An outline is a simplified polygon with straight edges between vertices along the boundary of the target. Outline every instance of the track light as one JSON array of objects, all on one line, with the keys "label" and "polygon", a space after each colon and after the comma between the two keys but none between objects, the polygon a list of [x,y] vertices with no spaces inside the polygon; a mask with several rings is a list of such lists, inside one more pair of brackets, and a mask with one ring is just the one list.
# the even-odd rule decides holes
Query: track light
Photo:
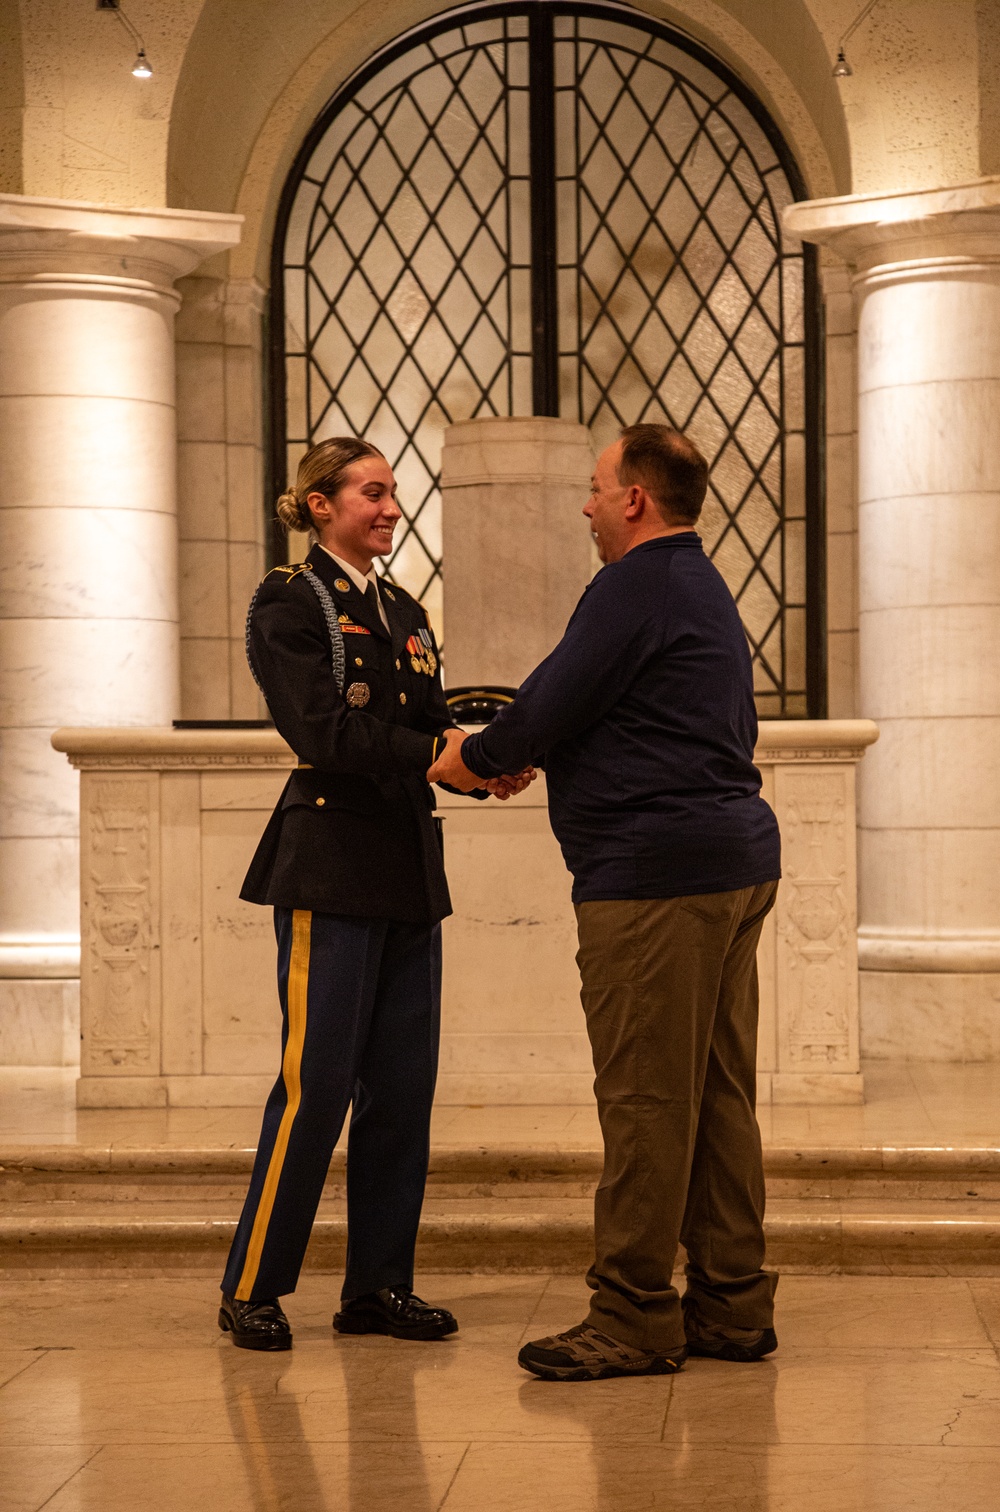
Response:
[{"label": "track light", "polygon": [[832,72],[833,78],[845,78],[853,76],[853,71],[847,59],[845,50],[846,44],[853,34],[873,10],[879,0],[870,0],[843,34],[840,40],[837,57]]},{"label": "track light", "polygon": [[143,40],[137,29],[123,11],[119,0],[96,0],[96,8],[100,11],[110,11],[114,13],[125,28],[137,48],[137,54],[131,71],[134,77],[145,80],[153,76],[153,71],[146,55]]}]

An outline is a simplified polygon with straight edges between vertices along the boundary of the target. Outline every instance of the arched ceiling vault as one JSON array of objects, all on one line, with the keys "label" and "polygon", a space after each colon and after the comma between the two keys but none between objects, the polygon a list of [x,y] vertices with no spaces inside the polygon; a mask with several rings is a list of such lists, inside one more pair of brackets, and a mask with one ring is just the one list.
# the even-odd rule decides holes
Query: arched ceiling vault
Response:
[{"label": "arched ceiling vault", "polygon": [[[368,57],[402,31],[451,7],[429,0],[301,0],[278,8],[269,0],[206,0],[189,45],[174,97],[167,166],[169,204],[180,207],[241,212],[247,219],[242,247],[230,256],[230,276],[267,279],[271,230],[280,191],[302,139],[331,94]],[[673,4],[645,0],[637,7],[685,30],[729,64],[764,101],[786,136],[813,196],[847,192],[850,187],[848,136],[826,46],[804,0],[686,0]]]}]

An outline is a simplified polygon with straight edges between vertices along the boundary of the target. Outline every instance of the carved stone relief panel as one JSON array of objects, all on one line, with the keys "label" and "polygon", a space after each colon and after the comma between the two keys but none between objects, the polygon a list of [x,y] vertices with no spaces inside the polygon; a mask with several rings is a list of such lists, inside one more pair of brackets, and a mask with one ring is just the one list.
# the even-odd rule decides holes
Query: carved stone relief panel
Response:
[{"label": "carved stone relief panel", "polygon": [[83,933],[81,1022],[83,1070],[90,1074],[159,1074],[159,941],[157,776],[101,777],[83,775],[89,789],[82,804],[84,823],[81,849],[83,908]]},{"label": "carved stone relief panel", "polygon": [[795,769],[781,766],[776,773],[776,803],[783,844],[783,877],[777,909],[779,1062],[784,1071],[857,1070],[857,983],[854,782],[853,767],[803,767]]}]

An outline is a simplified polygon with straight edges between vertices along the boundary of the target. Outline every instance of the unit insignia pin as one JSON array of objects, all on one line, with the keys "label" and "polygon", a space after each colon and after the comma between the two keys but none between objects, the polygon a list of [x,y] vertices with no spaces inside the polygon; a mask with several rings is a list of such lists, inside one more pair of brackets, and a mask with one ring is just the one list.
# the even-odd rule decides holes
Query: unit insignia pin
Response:
[{"label": "unit insignia pin", "polygon": [[383,583],[382,587],[385,594],[391,601],[395,602],[395,596],[389,587]]},{"label": "unit insignia pin", "polygon": [[346,693],[346,701],[351,707],[358,708],[363,707],[369,702],[371,694],[369,686],[363,682],[356,682],[349,686]]},{"label": "unit insignia pin", "polygon": [[340,593],[345,593],[349,591],[350,585],[346,579],[342,578],[337,578],[334,585],[336,590]]}]

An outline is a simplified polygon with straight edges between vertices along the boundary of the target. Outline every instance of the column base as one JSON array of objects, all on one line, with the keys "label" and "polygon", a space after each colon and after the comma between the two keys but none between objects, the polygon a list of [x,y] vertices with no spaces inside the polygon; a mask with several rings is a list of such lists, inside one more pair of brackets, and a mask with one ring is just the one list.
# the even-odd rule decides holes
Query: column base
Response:
[{"label": "column base", "polygon": [[976,1062],[1000,1061],[1000,972],[961,973],[863,970],[859,973],[861,1049],[865,1058],[921,1061]]},{"label": "column base", "polygon": [[0,1066],[74,1067],[80,1063],[80,996],[78,979],[1,978],[0,983]]}]

